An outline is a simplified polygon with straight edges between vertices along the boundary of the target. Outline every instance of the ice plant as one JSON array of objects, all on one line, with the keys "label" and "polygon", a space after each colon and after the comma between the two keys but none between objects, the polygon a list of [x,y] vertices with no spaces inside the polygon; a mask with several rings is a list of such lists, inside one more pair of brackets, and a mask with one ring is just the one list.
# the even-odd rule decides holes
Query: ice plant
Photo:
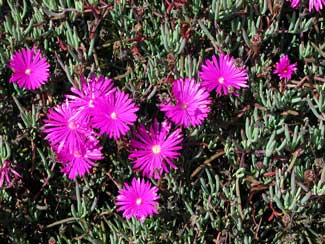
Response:
[{"label": "ice plant", "polygon": [[300,4],[301,0],[289,0],[290,2],[290,6],[293,8],[298,8]]},{"label": "ice plant", "polygon": [[70,101],[71,106],[79,111],[78,115],[81,117],[90,118],[91,111],[94,107],[97,100],[105,96],[114,91],[113,87],[113,83],[111,79],[106,78],[102,76],[97,77],[94,73],[90,79],[85,79],[83,75],[80,78],[81,84],[81,88],[80,90],[76,88],[72,87],[71,91],[74,95],[65,95]]},{"label": "ice plant", "polygon": [[158,180],[163,172],[169,172],[168,165],[175,169],[176,167],[172,160],[177,158],[180,154],[179,152],[182,148],[181,144],[183,140],[180,129],[179,128],[174,131],[170,134],[170,127],[168,123],[164,123],[160,126],[156,120],[153,125],[148,130],[142,125],[139,126],[137,131],[133,133],[134,138],[130,141],[131,148],[129,157],[133,162],[133,168],[142,172],[144,176],[157,178]]},{"label": "ice plant", "polygon": [[237,89],[244,87],[248,87],[247,83],[248,77],[247,70],[236,66],[233,58],[229,55],[219,54],[218,60],[215,55],[212,56],[212,60],[206,60],[204,66],[203,64],[200,73],[199,71],[199,76],[202,81],[202,86],[206,88],[210,91],[216,89],[216,92],[220,95],[225,94],[223,95],[228,95],[230,92],[230,90]]},{"label": "ice plant", "polygon": [[126,183],[124,184],[124,188],[119,190],[119,194],[116,198],[116,204],[118,207],[117,211],[123,211],[123,217],[130,219],[131,217],[135,217],[142,222],[144,221],[146,217],[150,216],[157,213],[158,202],[156,200],[160,198],[157,194],[158,188],[154,186],[152,187],[150,183],[143,180],[133,178],[130,186]]},{"label": "ice plant", "polygon": [[67,101],[62,104],[55,107],[49,110],[47,115],[47,119],[44,120],[44,128],[43,132],[47,134],[45,138],[50,142],[51,146],[57,148],[59,153],[63,147],[63,146],[67,146],[70,152],[72,153],[76,150],[79,150],[81,146],[85,141],[93,132],[89,127],[89,125],[86,120],[82,120],[78,115],[75,109],[71,108],[71,107],[68,101]]},{"label": "ice plant", "polygon": [[273,73],[278,75],[280,79],[287,79],[287,80],[291,79],[292,73],[298,69],[296,68],[297,64],[296,63],[292,64],[290,64],[290,61],[288,55],[282,55],[279,61],[279,62],[276,63],[276,67]]},{"label": "ice plant", "polygon": [[69,179],[75,179],[77,176],[82,177],[87,173],[89,173],[90,169],[94,166],[95,162],[94,161],[103,159],[103,155],[101,152],[102,147],[98,146],[97,143],[90,141],[85,141],[78,150],[77,148],[71,153],[66,146],[61,151],[57,153],[57,160],[62,163],[64,168],[60,171],[67,175]]},{"label": "ice plant", "polygon": [[183,125],[184,127],[195,126],[202,124],[202,123],[207,116],[210,110],[211,101],[209,98],[209,92],[199,86],[201,85],[194,80],[195,79],[188,78],[183,79],[179,79],[173,82],[172,92],[175,99],[175,103],[169,101],[169,103],[160,105],[161,110],[165,112],[167,117],[172,121],[178,125]]},{"label": "ice plant", "polygon": [[41,56],[40,50],[22,48],[21,50],[14,53],[12,57],[8,66],[15,72],[11,75],[10,82],[17,83],[19,87],[24,88],[28,90],[34,90],[38,88],[42,85],[48,80],[49,76],[49,65],[45,57]]},{"label": "ice plant", "polygon": [[131,125],[135,122],[137,117],[136,114],[138,107],[134,103],[132,99],[125,93],[116,89],[115,91],[100,99],[96,102],[93,111],[92,109],[93,116],[91,120],[91,123],[94,128],[98,128],[100,130],[100,134],[107,134],[111,138],[117,139],[121,136],[126,134],[129,130]]},{"label": "ice plant", "polygon": [[309,0],[309,12],[312,12],[313,8],[314,8],[318,13],[321,9],[322,11],[323,5],[325,5],[325,0]]},{"label": "ice plant", "polygon": [[2,165],[0,167],[0,188],[3,187],[3,186],[6,181],[7,187],[11,187],[12,185],[12,179],[11,174],[16,178],[21,178],[22,176],[11,167],[11,162],[7,160],[4,160]]}]

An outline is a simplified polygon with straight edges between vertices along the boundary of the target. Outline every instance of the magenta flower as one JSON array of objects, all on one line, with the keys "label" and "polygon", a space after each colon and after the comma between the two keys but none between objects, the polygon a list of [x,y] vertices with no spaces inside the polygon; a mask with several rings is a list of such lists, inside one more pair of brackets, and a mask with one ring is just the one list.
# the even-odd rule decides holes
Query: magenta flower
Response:
[{"label": "magenta flower", "polygon": [[298,8],[300,4],[301,0],[289,0],[290,2],[290,6],[293,8]]},{"label": "magenta flower", "polygon": [[309,0],[309,12],[312,12],[313,8],[314,8],[318,13],[321,9],[322,11],[323,5],[325,5],[325,0]]},{"label": "magenta flower", "polygon": [[248,87],[247,83],[248,77],[247,70],[240,68],[236,66],[232,57],[228,55],[220,54],[218,61],[215,55],[212,56],[212,60],[206,60],[205,64],[202,67],[202,71],[199,72],[199,76],[202,81],[202,86],[206,88],[209,91],[216,89],[216,92],[220,95],[224,94],[227,95],[229,94],[231,89],[239,89],[242,87]]},{"label": "magenta flower", "polygon": [[108,95],[109,93],[114,91],[113,84],[111,79],[107,79],[103,76],[97,77],[94,73],[91,78],[86,81],[83,75],[80,77],[81,85],[81,90],[73,87],[71,89],[72,95],[65,95],[70,101],[71,107],[79,111],[78,115],[81,117],[90,118],[91,111],[94,107],[97,100],[103,97]]},{"label": "magenta flower", "polygon": [[76,150],[80,150],[81,146],[86,140],[86,138],[95,133],[90,129],[86,120],[81,120],[77,115],[76,110],[72,109],[67,100],[66,102],[53,108],[48,111],[47,117],[44,121],[45,123],[43,132],[48,135],[44,138],[48,140],[53,148],[57,148],[58,152],[66,145],[71,153]]},{"label": "magenta flower", "polygon": [[17,83],[19,87],[24,88],[28,90],[34,90],[38,88],[48,80],[49,76],[49,65],[45,57],[42,57],[40,50],[35,51],[33,47],[31,50],[23,48],[22,50],[14,53],[10,62],[8,66],[15,72],[11,75],[10,82]]},{"label": "magenta flower", "polygon": [[162,123],[161,128],[156,120],[153,125],[149,128],[148,132],[143,125],[138,126],[138,131],[134,133],[135,139],[132,139],[130,143],[132,149],[131,149],[129,157],[134,162],[133,168],[137,170],[142,171],[143,175],[149,177],[153,177],[159,179],[164,171],[169,172],[167,165],[169,165],[176,170],[177,167],[173,164],[172,160],[177,158],[180,154],[179,152],[182,148],[181,143],[183,139],[179,128],[170,134],[170,127],[168,123]]},{"label": "magenta flower", "polygon": [[193,79],[185,78],[185,80],[181,79],[174,81],[172,89],[173,96],[174,96],[176,101],[174,105],[170,102],[167,104],[161,104],[160,107],[162,111],[166,112],[166,116],[178,125],[183,125],[184,127],[195,126],[202,124],[202,123],[207,116],[210,110],[209,105],[211,104],[211,100],[209,98],[209,93],[205,89],[200,87],[200,84]]},{"label": "magenta flower", "polygon": [[96,128],[100,129],[100,134],[106,134],[110,137],[116,139],[125,134],[130,130],[129,126],[135,122],[137,117],[135,113],[136,113],[138,109],[132,100],[128,95],[121,91],[117,90],[111,93],[97,101],[93,110],[92,109],[93,116],[91,120],[92,126]]},{"label": "magenta flower", "polygon": [[77,176],[82,177],[87,173],[89,173],[89,171],[94,165],[96,160],[100,160],[104,158],[101,152],[102,147],[99,146],[95,143],[91,141],[85,141],[77,151],[77,149],[72,152],[70,152],[66,146],[61,151],[57,153],[57,160],[62,163],[64,168],[60,171],[67,175],[69,179],[75,179]]},{"label": "magenta flower", "polygon": [[21,178],[22,176],[11,167],[11,162],[7,160],[4,160],[2,165],[0,168],[0,189],[4,184],[5,181],[7,183],[8,188],[12,186],[12,180],[10,175],[12,174],[15,178]]},{"label": "magenta flower", "polygon": [[126,183],[124,184],[124,188],[119,190],[119,194],[116,198],[116,204],[118,207],[117,211],[123,211],[123,217],[130,219],[131,217],[135,217],[142,222],[143,222],[145,218],[152,215],[157,213],[158,202],[156,200],[160,198],[157,194],[158,188],[154,186],[152,187],[150,183],[143,180],[133,178],[130,186]]},{"label": "magenta flower", "polygon": [[280,79],[287,79],[287,80],[291,79],[293,72],[297,70],[296,66],[298,65],[296,63],[292,64],[290,64],[290,61],[288,55],[284,55],[280,58],[279,62],[276,63],[276,67],[273,73],[278,75]]}]

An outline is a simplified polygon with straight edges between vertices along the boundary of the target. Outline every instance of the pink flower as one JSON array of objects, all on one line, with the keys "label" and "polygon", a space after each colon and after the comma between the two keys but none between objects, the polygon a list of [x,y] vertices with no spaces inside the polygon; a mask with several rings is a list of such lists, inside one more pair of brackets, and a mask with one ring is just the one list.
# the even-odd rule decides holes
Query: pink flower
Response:
[{"label": "pink flower", "polygon": [[288,55],[284,55],[280,58],[279,62],[276,63],[276,67],[273,73],[278,75],[280,79],[287,79],[287,80],[291,79],[293,72],[297,70],[296,66],[298,65],[296,63],[292,64],[290,64],[290,59],[289,61]]},{"label": "pink flower", "polygon": [[24,88],[28,90],[34,90],[38,88],[48,80],[49,76],[49,65],[45,57],[41,56],[40,50],[35,51],[33,47],[31,50],[23,48],[22,50],[14,53],[12,58],[8,66],[13,70],[13,74],[10,79],[10,82],[17,83],[19,87]]},{"label": "pink flower", "polygon": [[196,126],[201,124],[207,116],[210,110],[209,105],[211,104],[211,100],[209,98],[209,93],[203,88],[201,88],[199,83],[196,83],[194,79],[185,78],[185,80],[181,79],[174,81],[172,89],[173,96],[175,97],[175,103],[170,102],[167,104],[161,104],[160,107],[162,111],[166,112],[166,116],[178,125],[182,125],[186,127],[192,126]]},{"label": "pink flower", "polygon": [[2,165],[0,168],[0,189],[4,184],[5,181],[7,183],[8,188],[12,186],[12,180],[10,174],[11,174],[16,178],[21,178],[22,176],[14,170],[11,166],[11,162],[7,160],[4,160]]},{"label": "pink flower", "polygon": [[316,11],[319,12],[321,10],[322,10],[324,4],[325,6],[325,0],[309,0],[309,12],[313,12],[312,11],[314,7]]},{"label": "pink flower", "polygon": [[95,165],[94,160],[100,160],[104,158],[101,152],[102,147],[99,146],[95,143],[91,141],[86,141],[81,145],[80,149],[77,149],[72,152],[69,152],[68,148],[64,147],[61,151],[57,153],[57,160],[62,163],[64,168],[60,171],[67,175],[69,179],[74,179],[78,176],[83,177],[87,173],[89,173],[89,170]]},{"label": "pink flower", "polygon": [[57,147],[59,153],[65,145],[72,154],[76,150],[80,150],[81,146],[86,140],[86,138],[95,133],[90,129],[86,120],[81,120],[77,115],[76,110],[72,109],[67,100],[66,102],[53,108],[48,111],[47,117],[44,121],[45,123],[43,132],[48,135],[44,138],[50,141],[52,147]]},{"label": "pink flower", "polygon": [[286,0],[290,2],[290,6],[293,8],[298,8],[300,4],[301,0]]},{"label": "pink flower", "polygon": [[91,120],[92,126],[100,129],[100,134],[106,134],[110,137],[116,139],[125,134],[130,130],[129,126],[135,122],[137,118],[136,113],[138,109],[132,100],[128,95],[121,91],[117,90],[111,93],[97,101],[93,110],[92,109],[93,116]]},{"label": "pink flower", "polygon": [[232,57],[228,55],[220,54],[218,61],[215,55],[212,56],[212,60],[206,60],[205,64],[202,67],[202,71],[199,72],[199,76],[202,81],[202,86],[206,88],[209,91],[216,89],[216,92],[220,95],[224,94],[226,95],[230,94],[229,89],[239,89],[242,87],[248,87],[247,82],[248,79],[247,70],[240,68],[236,66]]},{"label": "pink flower", "polygon": [[157,195],[158,188],[154,186],[152,187],[150,183],[143,180],[133,178],[130,186],[126,183],[124,184],[124,188],[119,190],[119,194],[116,198],[116,204],[118,207],[117,211],[123,211],[123,217],[130,219],[131,217],[135,217],[142,222],[143,222],[145,218],[152,215],[157,213],[158,202],[156,200],[160,198]]},{"label": "pink flower", "polygon": [[130,143],[131,147],[129,158],[134,161],[133,168],[142,171],[143,175],[150,177],[154,176],[154,178],[159,179],[164,171],[169,172],[167,165],[170,165],[174,169],[177,167],[173,164],[172,160],[177,158],[180,154],[179,152],[182,148],[181,143],[183,139],[179,128],[170,134],[170,127],[168,123],[162,123],[161,128],[156,120],[153,125],[149,128],[148,132],[143,125],[138,126],[138,131],[134,133],[135,139],[132,139]]},{"label": "pink flower", "polygon": [[83,75],[80,77],[81,85],[81,90],[73,87],[71,89],[72,95],[65,95],[70,101],[71,107],[79,111],[78,116],[86,118],[90,118],[91,112],[94,107],[97,100],[103,98],[101,97],[107,96],[110,92],[114,91],[113,84],[111,79],[107,79],[103,76],[97,77],[94,73],[91,78],[86,81]]}]

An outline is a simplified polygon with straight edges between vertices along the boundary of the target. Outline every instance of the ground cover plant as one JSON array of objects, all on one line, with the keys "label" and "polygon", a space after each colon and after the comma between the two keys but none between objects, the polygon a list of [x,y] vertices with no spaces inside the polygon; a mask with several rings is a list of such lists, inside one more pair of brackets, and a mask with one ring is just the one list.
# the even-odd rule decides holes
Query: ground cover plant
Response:
[{"label": "ground cover plant", "polygon": [[325,147],[325,0],[245,0],[202,1],[196,0],[133,1],[59,0],[9,0],[0,2],[0,215],[0,243],[324,243]]}]

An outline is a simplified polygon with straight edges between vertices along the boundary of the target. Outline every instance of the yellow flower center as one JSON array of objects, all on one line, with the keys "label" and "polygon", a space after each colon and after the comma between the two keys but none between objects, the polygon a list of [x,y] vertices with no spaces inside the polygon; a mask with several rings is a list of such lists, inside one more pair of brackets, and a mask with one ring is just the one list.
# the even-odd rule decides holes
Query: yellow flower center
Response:
[{"label": "yellow flower center", "polygon": [[136,201],[136,205],[139,205],[137,206],[141,205],[142,201],[142,199],[141,198],[137,198]]},{"label": "yellow flower center", "polygon": [[186,110],[188,106],[189,105],[185,103],[181,103],[181,108],[184,110]]},{"label": "yellow flower center", "polygon": [[219,83],[222,84],[223,84],[225,80],[224,77],[220,77],[218,80]]},{"label": "yellow flower center", "polygon": [[74,151],[74,154],[73,154],[75,158],[79,158],[83,155],[78,151]]},{"label": "yellow flower center", "polygon": [[29,68],[25,70],[25,74],[28,75],[32,74],[31,73],[31,68],[30,70]]},{"label": "yellow flower center", "polygon": [[161,147],[158,145],[154,145],[152,148],[152,152],[155,154],[159,154],[161,150]]},{"label": "yellow flower center", "polygon": [[112,112],[111,115],[110,115],[113,120],[117,119],[117,114],[114,112]]},{"label": "yellow flower center", "polygon": [[77,124],[73,121],[71,121],[71,123],[70,121],[68,125],[69,129],[73,130],[77,128]]},{"label": "yellow flower center", "polygon": [[94,104],[92,99],[90,100],[89,101],[88,105],[90,108],[94,108]]}]

